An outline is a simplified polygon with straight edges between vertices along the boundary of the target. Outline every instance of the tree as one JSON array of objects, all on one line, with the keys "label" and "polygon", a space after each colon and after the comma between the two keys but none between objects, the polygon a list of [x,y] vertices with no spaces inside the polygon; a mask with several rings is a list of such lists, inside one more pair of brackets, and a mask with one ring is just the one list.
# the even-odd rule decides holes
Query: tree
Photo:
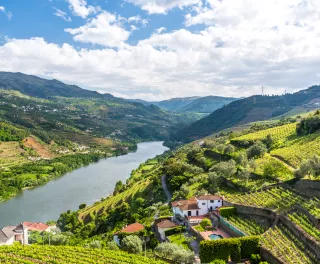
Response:
[{"label": "tree", "polygon": [[91,241],[89,245],[90,248],[96,248],[100,249],[102,247],[101,242],[102,241],[96,240],[95,241]]},{"label": "tree", "polygon": [[213,171],[214,172],[210,172],[208,175],[208,180],[211,185],[213,185],[214,189],[217,189],[221,184],[221,180],[222,180],[221,178],[217,173]]},{"label": "tree", "polygon": [[116,193],[120,192],[123,188],[124,186],[122,181],[121,180],[117,182],[115,186],[114,193]]},{"label": "tree", "polygon": [[113,241],[108,242],[106,244],[106,248],[110,250],[116,251],[120,249],[119,248],[115,242]]},{"label": "tree", "polygon": [[234,152],[235,151],[235,147],[233,145],[229,144],[224,148],[224,154],[228,154],[228,155]]},{"label": "tree", "polygon": [[51,243],[53,245],[67,245],[69,242],[69,237],[67,235],[61,234],[56,234],[58,235],[53,235],[51,238],[50,244]]},{"label": "tree", "polygon": [[257,142],[247,150],[247,155],[249,159],[262,157],[267,151],[265,145],[260,142]]},{"label": "tree", "polygon": [[29,234],[28,238],[28,242],[31,244],[42,244],[43,242],[43,238],[39,231],[31,231]]},{"label": "tree", "polygon": [[124,250],[130,253],[134,253],[137,254],[142,252],[142,242],[140,238],[138,236],[134,235],[132,235],[125,237],[121,242],[121,246],[123,249]]},{"label": "tree", "polygon": [[269,150],[270,149],[271,149],[272,146],[274,142],[274,138],[273,140],[272,135],[268,134],[267,136],[263,141],[263,142]]},{"label": "tree", "polygon": [[246,184],[246,186],[251,175],[250,170],[247,168],[243,168],[245,169],[240,170],[238,173],[239,178],[245,181]]},{"label": "tree", "polygon": [[178,245],[177,244],[165,242],[166,243],[159,244],[155,249],[155,251],[159,256],[171,259],[175,262],[181,263],[185,263],[189,264],[194,263],[194,254],[193,252]]},{"label": "tree", "polygon": [[212,224],[210,220],[206,218],[204,219],[200,222],[200,226],[205,229],[206,227],[211,226],[212,226]]},{"label": "tree", "polygon": [[243,167],[246,167],[248,164],[248,158],[246,154],[247,153],[242,152],[237,156],[236,160],[237,164]]},{"label": "tree", "polygon": [[221,162],[216,165],[210,169],[213,171],[216,171],[218,175],[222,176],[223,177],[229,178],[233,176],[235,174],[236,170],[236,164],[234,160],[230,160],[226,162]]},{"label": "tree", "polygon": [[86,208],[86,204],[84,203],[82,204],[80,204],[79,207],[80,210]]}]

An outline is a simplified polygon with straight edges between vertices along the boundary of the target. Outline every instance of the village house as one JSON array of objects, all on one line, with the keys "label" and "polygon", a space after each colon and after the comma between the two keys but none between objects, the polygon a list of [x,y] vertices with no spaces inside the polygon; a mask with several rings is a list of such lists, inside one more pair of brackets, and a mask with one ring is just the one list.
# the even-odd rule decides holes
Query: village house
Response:
[{"label": "village house", "polygon": [[120,240],[118,234],[121,233],[130,233],[132,234],[137,233],[145,229],[144,225],[143,225],[139,223],[133,223],[135,224],[131,224],[125,227],[121,230],[115,233],[114,236],[114,241],[119,247],[120,245]]},{"label": "village house", "polygon": [[167,219],[164,220],[160,222],[156,225],[157,230],[162,240],[165,240],[166,238],[165,231],[169,230],[178,226],[178,225],[171,221]]},{"label": "village house", "polygon": [[173,214],[181,218],[184,218],[196,216],[202,216],[206,215],[210,212],[216,210],[221,207],[222,207],[223,203],[223,198],[222,196],[214,195],[206,194],[208,195],[203,195],[195,197],[193,197],[187,200],[181,200],[172,202]]},{"label": "village house", "polygon": [[27,245],[28,243],[28,228],[21,223],[19,225],[15,226],[8,226],[1,229],[0,230],[0,245],[11,245],[15,242],[18,242],[23,245]]},{"label": "village house", "polygon": [[23,226],[25,226],[29,232],[33,231],[46,232],[51,232],[52,229],[56,227],[57,226],[50,226],[46,224],[39,222],[23,222]]}]

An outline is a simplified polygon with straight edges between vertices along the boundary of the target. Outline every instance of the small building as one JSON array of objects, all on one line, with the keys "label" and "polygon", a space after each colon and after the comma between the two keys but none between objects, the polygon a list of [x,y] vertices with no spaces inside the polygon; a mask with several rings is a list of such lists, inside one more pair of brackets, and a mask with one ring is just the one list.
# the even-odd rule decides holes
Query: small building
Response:
[{"label": "small building", "polygon": [[20,225],[14,226],[8,226],[1,229],[0,230],[0,245],[11,245],[15,242],[18,242],[23,245],[27,245],[28,243],[28,232],[27,227],[23,225],[23,223],[18,224]]},{"label": "small building", "polygon": [[125,227],[121,230],[115,233],[114,236],[114,241],[119,247],[120,245],[120,240],[118,234],[121,233],[133,233],[131,234],[137,233],[145,229],[144,225],[143,225],[139,223],[133,223],[135,224],[131,224]]},{"label": "small building", "polygon": [[187,200],[183,200],[172,202],[173,212],[175,216],[179,216],[183,218],[189,217],[192,216],[202,216],[207,214],[211,211],[217,210],[218,208],[222,207],[223,203],[223,197],[221,196],[208,194],[206,195],[202,195],[197,197],[193,197]]},{"label": "small building", "polygon": [[162,240],[165,240],[166,238],[165,231],[166,231],[173,228],[177,227],[178,225],[171,221],[167,219],[164,220],[160,222],[156,225],[157,230]]}]

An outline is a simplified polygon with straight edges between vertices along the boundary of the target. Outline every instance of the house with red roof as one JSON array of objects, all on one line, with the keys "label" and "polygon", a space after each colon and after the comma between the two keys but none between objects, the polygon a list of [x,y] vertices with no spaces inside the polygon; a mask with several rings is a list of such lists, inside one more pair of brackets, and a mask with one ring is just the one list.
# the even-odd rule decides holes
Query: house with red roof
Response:
[{"label": "house with red roof", "polygon": [[39,222],[23,222],[23,224],[27,229],[29,232],[32,231],[46,232],[50,232],[53,227],[56,227],[54,226],[50,226],[46,224]]},{"label": "house with red roof", "polygon": [[172,202],[172,206],[174,215],[183,218],[191,217],[196,216],[202,216],[206,215],[211,211],[216,210],[221,207],[222,207],[224,198],[222,196],[207,194],[195,197],[191,197],[190,199],[186,200],[181,200]]},{"label": "house with red roof", "polygon": [[20,225],[14,226],[8,226],[1,229],[0,230],[0,246],[3,245],[11,245],[15,242],[18,242],[23,245],[27,245],[28,243],[28,232],[26,226],[23,225],[23,223],[18,224]]},{"label": "house with red roof", "polygon": [[166,238],[165,231],[169,230],[173,228],[176,228],[178,225],[175,223],[167,219],[162,220],[164,221],[159,222],[156,226],[156,228],[162,240],[165,240]]},{"label": "house with red roof", "polygon": [[143,225],[139,223],[134,223],[126,226],[121,230],[115,233],[114,234],[114,241],[119,247],[120,245],[119,233],[129,233],[134,234],[139,232],[145,229],[144,225]]}]

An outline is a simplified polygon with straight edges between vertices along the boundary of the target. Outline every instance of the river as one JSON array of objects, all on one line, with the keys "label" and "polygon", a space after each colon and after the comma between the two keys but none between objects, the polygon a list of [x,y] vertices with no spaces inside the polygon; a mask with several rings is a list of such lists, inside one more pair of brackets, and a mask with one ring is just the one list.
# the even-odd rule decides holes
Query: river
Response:
[{"label": "river", "polygon": [[27,221],[34,222],[45,222],[49,220],[57,220],[60,214],[68,210],[76,210],[81,203],[92,204],[104,197],[114,190],[115,183],[120,180],[124,181],[130,177],[131,171],[139,167],[139,165],[149,159],[161,154],[169,148],[163,147],[163,142],[145,142],[138,144],[137,151],[123,156],[113,157],[105,159],[101,159],[100,161],[78,169],[63,176],[51,181],[45,185],[31,189],[23,191],[13,198],[0,204],[0,228],[10,225],[16,225],[21,222]]}]

